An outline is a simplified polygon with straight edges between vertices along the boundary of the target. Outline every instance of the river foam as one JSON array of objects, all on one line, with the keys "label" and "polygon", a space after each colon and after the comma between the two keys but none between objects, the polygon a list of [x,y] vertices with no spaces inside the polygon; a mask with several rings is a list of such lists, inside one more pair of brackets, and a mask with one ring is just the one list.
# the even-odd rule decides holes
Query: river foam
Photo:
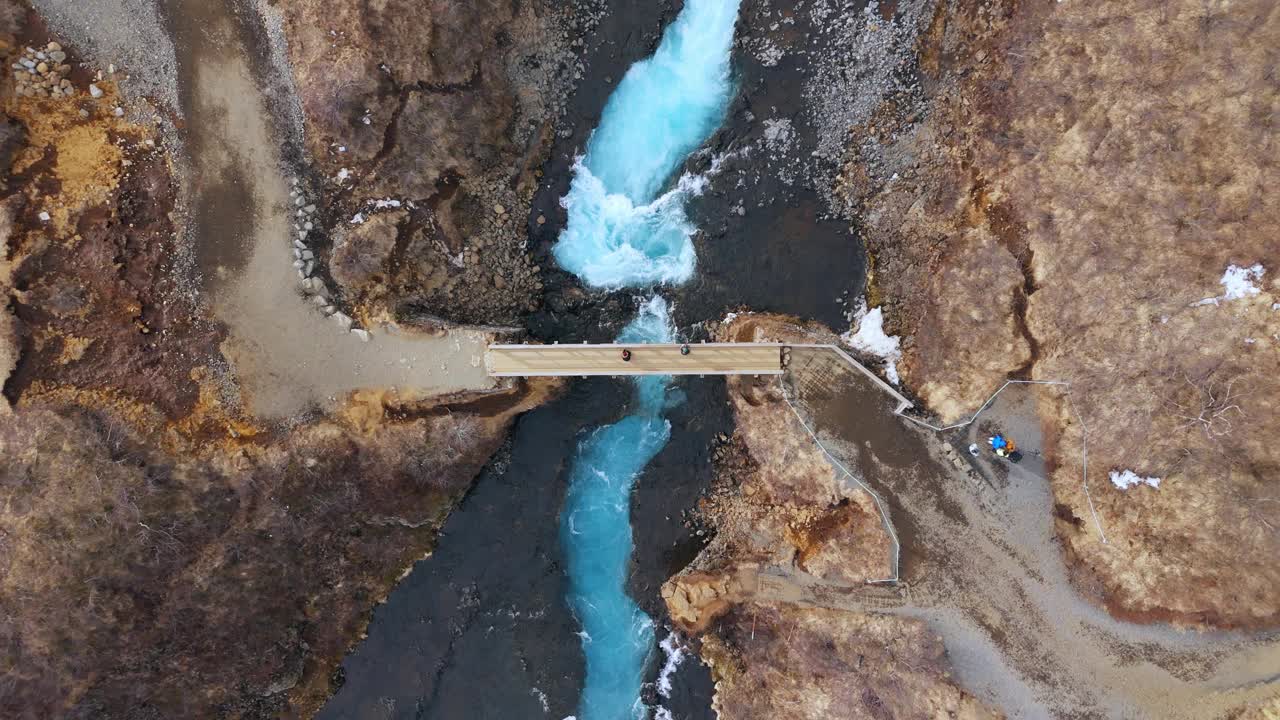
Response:
[{"label": "river foam", "polygon": [[[694,273],[696,258],[691,238],[696,228],[685,216],[685,200],[702,193],[707,179],[688,175],[667,186],[687,156],[705,142],[720,123],[733,90],[730,57],[739,0],[686,0],[682,12],[665,32],[655,55],[632,66],[611,96],[583,156],[577,159],[569,191],[562,201],[569,219],[553,251],[558,262],[588,285],[611,288],[686,282]],[[568,563],[569,604],[581,624],[586,673],[577,716],[582,720],[644,720],[650,713],[639,697],[645,669],[654,647],[655,635],[653,622],[625,592],[631,550],[630,495],[637,476],[668,441],[672,427],[662,412],[680,399],[665,376],[633,377],[632,403],[627,415],[617,422],[594,430],[577,448],[561,520],[561,542]],[[655,294],[616,339],[624,343],[670,343],[676,338],[666,301]]]},{"label": "river foam", "polygon": [[691,238],[695,229],[685,216],[684,202],[702,191],[703,180],[685,175],[672,189],[663,190],[690,152],[696,150],[719,126],[733,90],[730,57],[739,0],[690,0],[665,33],[655,55],[632,66],[610,97],[584,154],[576,163],[570,189],[562,201],[569,220],[552,252],[559,264],[592,286],[610,288],[684,282],[691,277],[697,264]]},{"label": "river foam", "polygon": [[[630,521],[630,494],[636,477],[669,439],[671,426],[661,413],[680,398],[669,392],[667,376],[635,377],[630,413],[614,424],[597,428],[579,445],[561,518],[561,540],[568,564],[569,604],[582,626],[583,650],[586,661],[586,678],[578,712],[581,720],[627,720],[645,717],[647,711],[639,701],[644,669],[655,640],[653,622],[624,591],[633,539]],[[674,336],[666,301],[656,296],[643,305],[637,317],[619,334],[618,341],[632,343],[670,342]]]}]

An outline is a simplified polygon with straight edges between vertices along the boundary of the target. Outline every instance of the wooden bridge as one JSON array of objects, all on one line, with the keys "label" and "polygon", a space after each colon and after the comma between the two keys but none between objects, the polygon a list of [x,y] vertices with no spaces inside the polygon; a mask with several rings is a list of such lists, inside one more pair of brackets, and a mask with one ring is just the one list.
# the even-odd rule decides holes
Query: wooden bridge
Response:
[{"label": "wooden bridge", "polygon": [[[615,344],[489,345],[485,360],[489,375],[503,377],[522,376],[725,375],[776,375],[784,372],[784,345],[777,343],[697,343],[688,345],[672,344]],[[630,351],[630,360],[624,359],[624,351]]]}]

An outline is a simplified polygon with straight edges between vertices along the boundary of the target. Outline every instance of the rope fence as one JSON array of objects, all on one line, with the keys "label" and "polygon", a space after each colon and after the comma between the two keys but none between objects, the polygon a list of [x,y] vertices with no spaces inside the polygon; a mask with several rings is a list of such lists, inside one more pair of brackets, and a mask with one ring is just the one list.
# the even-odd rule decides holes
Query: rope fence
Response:
[{"label": "rope fence", "polygon": [[[1087,443],[1088,429],[1074,402],[1070,391],[1071,383],[1063,380],[1008,380],[996,390],[968,420],[940,427],[905,414],[910,404],[901,402],[893,414],[919,426],[938,432],[965,427],[976,421],[979,417],[1003,391],[1011,385],[1053,385],[1066,387],[1065,396],[1072,413],[1081,427],[1083,464],[1082,481],[1083,490],[1096,528],[1103,543],[1109,544],[1093,502],[1088,483],[1088,450]],[[900,543],[885,503],[881,496],[854,474],[828,450],[795,406],[782,376],[778,376],[779,387],[786,402],[798,421],[829,461],[847,477],[871,496],[881,516],[882,524],[892,541],[892,576],[884,579],[867,580],[867,584],[883,584],[898,583],[900,576]],[[841,359],[868,374],[867,370],[845,353],[837,351]],[[891,394],[897,399],[902,399],[901,394],[891,390]],[[876,378],[881,386],[883,381]],[[813,345],[808,347],[825,347]]]},{"label": "rope fence", "polygon": [[888,578],[867,580],[867,584],[876,584],[897,583],[899,579],[900,543],[883,500],[877,493],[852,473],[837,459],[826,448],[800,414],[792,402],[784,382],[779,376],[779,384],[784,398],[796,418],[830,462],[870,495],[880,513],[883,525],[890,537],[893,549],[892,568],[892,576]]},{"label": "rope fence", "polygon": [[978,410],[969,420],[940,427],[904,414],[904,408],[899,408],[895,413],[904,419],[932,430],[940,432],[966,426],[976,421],[1001,392],[1011,385],[1020,384],[1057,385],[1066,387],[1065,397],[1082,430],[1082,459],[1083,463],[1082,484],[1091,515],[1103,544],[1109,544],[1093,502],[1088,483],[1088,452],[1087,441],[1088,429],[1074,403],[1070,390],[1071,383],[1063,380],[1007,380]]}]

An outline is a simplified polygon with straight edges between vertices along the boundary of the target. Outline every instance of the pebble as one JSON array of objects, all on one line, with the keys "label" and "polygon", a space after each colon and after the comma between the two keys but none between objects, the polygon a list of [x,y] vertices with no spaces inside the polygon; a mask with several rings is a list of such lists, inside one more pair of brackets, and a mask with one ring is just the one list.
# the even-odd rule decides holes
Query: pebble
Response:
[{"label": "pebble", "polygon": [[297,258],[292,264],[295,269],[301,270],[304,266],[304,262]]},{"label": "pebble", "polygon": [[316,205],[312,204],[308,204],[303,209],[305,213],[310,214],[314,213],[316,209]]},{"label": "pebble", "polygon": [[299,207],[303,206],[304,202],[305,204],[305,199],[301,197],[296,197],[295,200],[295,205]]},{"label": "pebble", "polygon": [[300,260],[302,259],[301,250],[297,248],[294,248],[293,253],[295,257],[296,260]]},{"label": "pebble", "polygon": [[302,250],[300,254],[301,259],[306,260],[314,260],[314,253],[309,250]]},{"label": "pebble", "polygon": [[501,204],[494,204],[494,210],[495,214],[499,215],[503,215],[506,211],[505,207]]},{"label": "pebble", "polygon": [[300,240],[296,239],[293,242],[294,247],[300,250],[306,249],[306,245]]},{"label": "pebble", "polygon": [[116,117],[122,117],[124,114],[124,108],[117,106],[113,112]]},{"label": "pebble", "polygon": [[539,215],[536,219],[536,224],[541,225],[545,224],[546,220],[544,216],[543,215]]},{"label": "pebble", "polygon": [[66,58],[66,54],[61,51],[54,51],[49,54],[49,58],[56,63],[62,63]]},{"label": "pebble", "polygon": [[324,307],[328,305],[328,299],[321,295],[316,295],[312,297],[313,303],[319,307]]},{"label": "pebble", "polygon": [[352,318],[340,312],[336,312],[331,317],[345,330],[350,330],[352,323]]},{"label": "pebble", "polygon": [[62,47],[57,41],[53,41],[48,43],[46,47],[47,51],[55,52],[62,51]]},{"label": "pebble", "polygon": [[308,221],[308,222],[303,223],[303,229],[307,230],[311,230],[314,227],[312,222]]},{"label": "pebble", "polygon": [[48,222],[51,218],[49,212],[41,211],[38,216],[40,220],[44,222]]},{"label": "pebble", "polygon": [[353,328],[350,332],[358,337],[362,342],[368,342],[370,338],[370,335],[368,331],[363,329],[357,328]]},{"label": "pebble", "polygon": [[314,261],[306,261],[304,270],[304,274],[307,276],[311,276],[314,268]]},{"label": "pebble", "polygon": [[48,72],[49,68],[48,64],[45,62],[41,62],[36,65],[36,69],[39,73],[43,74]]},{"label": "pebble", "polygon": [[327,305],[322,308],[322,313],[327,316],[329,316],[335,313],[336,309],[333,305]]},{"label": "pebble", "polygon": [[300,240],[305,240],[307,236],[307,232],[308,231],[304,230],[297,231],[299,241]]}]

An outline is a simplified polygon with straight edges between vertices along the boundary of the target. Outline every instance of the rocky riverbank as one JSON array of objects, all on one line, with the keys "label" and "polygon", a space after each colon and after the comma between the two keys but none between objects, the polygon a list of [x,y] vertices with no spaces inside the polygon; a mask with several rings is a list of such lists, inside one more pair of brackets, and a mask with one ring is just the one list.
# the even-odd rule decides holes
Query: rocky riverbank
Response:
[{"label": "rocky riverbank", "polygon": [[[1280,35],[1280,22],[1268,2],[1214,9],[1191,3],[1128,2],[1100,7],[996,3],[975,6],[902,4],[887,29],[878,18],[851,27],[857,45],[891,33],[912,50],[903,57],[916,80],[909,91],[886,96],[847,125],[837,202],[859,219],[875,262],[869,302],[880,305],[890,332],[902,337],[904,383],[947,421],[970,414],[1008,377],[1070,381],[1077,414],[1061,400],[1042,405],[1060,534],[1081,589],[1120,617],[1223,627],[1274,627],[1280,614],[1276,601],[1279,506],[1270,500],[1279,454],[1273,442],[1280,391],[1274,368],[1279,329],[1276,237],[1280,206],[1266,188],[1280,178],[1270,145],[1267,115],[1278,97],[1266,50]],[[1159,479],[1159,486],[1126,487],[1107,480],[1130,472]],[[1084,429],[1088,428],[1091,499],[1080,483]]]},{"label": "rocky riverbank", "polygon": [[[827,459],[792,410],[777,379],[730,378],[728,392],[736,428],[732,437],[723,436],[715,452],[713,491],[699,505],[697,519],[714,537],[689,567],[671,579],[661,590],[672,618],[681,630],[700,639],[700,656],[710,665],[716,685],[714,706],[720,718],[794,717],[805,718],[901,716],[991,717],[991,713],[950,679],[949,663],[940,640],[922,620],[837,609],[838,600],[825,607],[804,595],[803,583],[825,584],[831,592],[855,592],[867,582],[897,576],[894,549],[873,498]],[[716,340],[827,343],[839,341],[823,327],[788,317],[743,315],[722,326]],[[793,571],[800,579],[787,579],[774,573]]]},{"label": "rocky riverbank", "polygon": [[[349,377],[324,412],[312,407],[284,418],[258,416],[245,401],[242,355],[229,352],[231,331],[211,305],[225,277],[201,277],[201,270],[235,266],[236,249],[201,264],[199,242],[210,235],[210,216],[191,210],[190,163],[198,164],[212,135],[185,132],[174,114],[199,105],[167,106],[165,94],[143,97],[144,77],[164,85],[164,64],[153,75],[85,57],[67,36],[53,35],[34,12],[6,1],[0,4],[0,49],[6,58],[3,86],[3,181],[0,196],[0,541],[0,668],[9,681],[0,692],[0,715],[17,718],[108,717],[309,716],[332,693],[335,666],[363,630],[370,608],[433,546],[439,526],[504,440],[514,417],[556,395],[558,383],[516,383],[446,394],[365,386]],[[279,277],[289,302],[303,306],[289,264],[289,236],[278,235]],[[246,212],[233,196],[221,196],[223,212]],[[203,28],[226,43],[228,26],[212,22]],[[39,69],[63,52],[62,67]],[[218,186],[215,174],[200,189]]]},{"label": "rocky riverbank", "polygon": [[387,2],[374,11],[357,2],[302,2],[261,6],[271,25],[270,39],[286,62],[297,97],[301,137],[311,182],[325,194],[327,241],[318,251],[343,295],[361,315],[427,321],[434,318],[471,323],[512,325],[539,303],[542,286],[538,268],[525,251],[527,229],[547,221],[528,210],[570,89],[581,75],[580,37],[596,20],[592,4],[518,3],[500,0],[486,3],[437,3],[426,9],[413,2]]}]

